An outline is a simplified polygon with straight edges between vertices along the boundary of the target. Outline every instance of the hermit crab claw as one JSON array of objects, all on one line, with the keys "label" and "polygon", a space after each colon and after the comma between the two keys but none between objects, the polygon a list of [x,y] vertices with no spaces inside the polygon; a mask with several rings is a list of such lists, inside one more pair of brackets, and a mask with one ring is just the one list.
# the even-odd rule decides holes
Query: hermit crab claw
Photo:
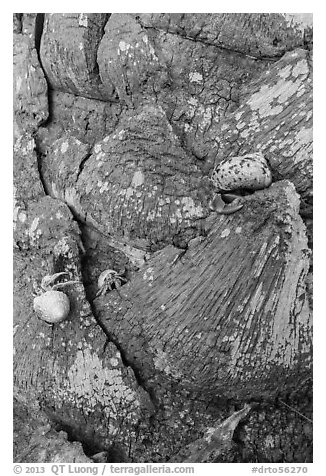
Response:
[{"label": "hermit crab claw", "polygon": [[[215,194],[215,196],[211,202],[210,203],[210,207],[215,213],[228,215],[234,213],[239,210],[243,207],[243,203],[239,202],[240,197],[230,194],[228,194],[228,203],[227,203],[222,199],[222,195],[220,194]],[[224,194],[223,197],[224,199]]]},{"label": "hermit crab claw", "polygon": [[228,193],[223,193],[222,196],[223,201],[228,204],[229,203],[231,203],[236,200],[239,200],[239,195]]},{"label": "hermit crab claw", "polygon": [[60,272],[52,275],[48,275],[44,276],[41,282],[41,287],[44,289],[50,288],[58,278],[65,275],[69,275],[69,273],[67,272]]}]

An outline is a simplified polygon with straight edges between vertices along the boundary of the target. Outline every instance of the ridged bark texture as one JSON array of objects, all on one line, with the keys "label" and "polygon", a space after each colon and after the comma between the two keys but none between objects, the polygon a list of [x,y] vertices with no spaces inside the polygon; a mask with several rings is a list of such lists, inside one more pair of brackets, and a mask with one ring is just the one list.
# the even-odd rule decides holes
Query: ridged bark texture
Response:
[{"label": "ridged bark texture", "polygon": [[[17,433],[16,461],[39,462],[55,461],[59,458],[86,461],[79,445],[71,445],[55,430],[64,430],[72,441],[81,441],[88,457],[100,452],[109,461],[208,461],[248,461],[295,462],[311,460],[311,358],[312,136],[312,30],[309,18],[294,14],[110,14],[106,13],[32,14],[14,14],[14,265],[14,372],[16,416],[19,428],[23,412],[20,401],[26,406],[26,445]],[[272,173],[272,186],[250,194],[240,189],[244,206],[231,215],[216,214],[211,204],[223,201],[209,177],[223,159],[261,153]],[[34,294],[41,294],[42,277],[64,271],[77,283],[64,288],[72,308],[67,320],[51,326],[38,319],[33,310]],[[122,286],[96,299],[98,275],[110,268],[123,276]],[[255,399],[256,403],[250,410],[246,403]],[[41,430],[33,434],[38,419]]]}]

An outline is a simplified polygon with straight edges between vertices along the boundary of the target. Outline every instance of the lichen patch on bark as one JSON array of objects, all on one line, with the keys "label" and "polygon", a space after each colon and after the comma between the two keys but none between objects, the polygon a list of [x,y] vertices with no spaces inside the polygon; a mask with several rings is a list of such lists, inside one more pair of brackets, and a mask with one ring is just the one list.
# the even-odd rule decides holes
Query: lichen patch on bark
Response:
[{"label": "lichen patch on bark", "polygon": [[65,400],[71,398],[77,402],[77,406],[81,406],[86,413],[94,410],[97,404],[103,406],[103,410],[106,417],[118,417],[116,405],[121,409],[126,404],[131,419],[133,411],[136,414],[140,406],[135,392],[124,384],[121,371],[115,368],[104,368],[103,363],[90,347],[83,346],[83,349],[77,352],[74,363],[67,369],[67,381],[63,383],[61,397]]}]

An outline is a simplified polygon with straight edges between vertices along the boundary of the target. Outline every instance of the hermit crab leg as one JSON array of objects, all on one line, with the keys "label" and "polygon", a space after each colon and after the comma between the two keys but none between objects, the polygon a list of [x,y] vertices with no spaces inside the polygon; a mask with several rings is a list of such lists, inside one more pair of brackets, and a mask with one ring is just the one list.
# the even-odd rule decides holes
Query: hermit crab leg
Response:
[{"label": "hermit crab leg", "polygon": [[56,284],[52,286],[53,291],[54,290],[57,290],[66,286],[73,284],[80,284],[80,281],[75,281],[71,280],[73,281],[69,281],[61,283]]},{"label": "hermit crab leg", "polygon": [[97,297],[101,296],[104,292],[104,288],[100,288],[97,292],[95,296],[96,297]]},{"label": "hermit crab leg", "polygon": [[48,275],[44,276],[42,280],[41,285],[43,289],[50,287],[52,287],[52,284],[60,277],[64,275],[69,275],[69,273],[67,272],[60,272],[52,275]]}]

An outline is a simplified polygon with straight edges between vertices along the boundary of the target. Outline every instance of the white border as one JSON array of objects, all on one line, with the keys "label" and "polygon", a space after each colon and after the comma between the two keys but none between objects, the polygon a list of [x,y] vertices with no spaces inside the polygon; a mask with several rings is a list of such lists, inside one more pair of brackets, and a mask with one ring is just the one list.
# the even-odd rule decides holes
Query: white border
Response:
[{"label": "white border", "polygon": [[[216,12],[217,8],[221,12],[279,12],[284,11],[294,13],[311,11],[314,15],[314,67],[315,71],[314,90],[314,189],[315,200],[314,211],[315,217],[314,258],[314,320],[315,326],[314,349],[314,410],[315,414],[314,447],[314,463],[309,465],[309,474],[325,474],[326,469],[321,466],[326,459],[325,445],[325,414],[324,410],[325,390],[325,339],[326,305],[324,297],[325,291],[325,244],[326,237],[324,225],[326,221],[325,210],[325,169],[326,153],[324,141],[326,133],[325,102],[326,75],[324,69],[326,17],[319,1],[313,2],[300,1],[246,2],[233,1],[215,2],[201,1],[197,3],[168,1],[160,3],[148,2],[116,2],[120,13],[137,11],[146,12],[199,12]],[[93,2],[89,4],[75,1],[65,2],[59,0],[51,4],[43,1],[30,2],[18,1],[9,2],[12,11],[8,12],[6,2],[0,31],[1,37],[1,103],[2,107],[1,122],[1,185],[0,189],[1,217],[1,254],[2,272],[0,276],[1,286],[2,311],[0,316],[2,328],[0,335],[1,340],[0,347],[2,365],[1,417],[1,444],[2,463],[8,464],[8,471],[3,467],[2,474],[12,474],[12,323],[12,245],[12,96],[12,13],[20,11],[53,11],[52,7],[58,12],[63,11],[72,12],[91,7],[91,11],[98,12],[107,10],[110,6],[107,2]],[[254,465],[230,464],[228,465],[200,465],[200,470],[195,474],[250,474],[250,468]],[[274,465],[264,463],[265,467]]]}]

